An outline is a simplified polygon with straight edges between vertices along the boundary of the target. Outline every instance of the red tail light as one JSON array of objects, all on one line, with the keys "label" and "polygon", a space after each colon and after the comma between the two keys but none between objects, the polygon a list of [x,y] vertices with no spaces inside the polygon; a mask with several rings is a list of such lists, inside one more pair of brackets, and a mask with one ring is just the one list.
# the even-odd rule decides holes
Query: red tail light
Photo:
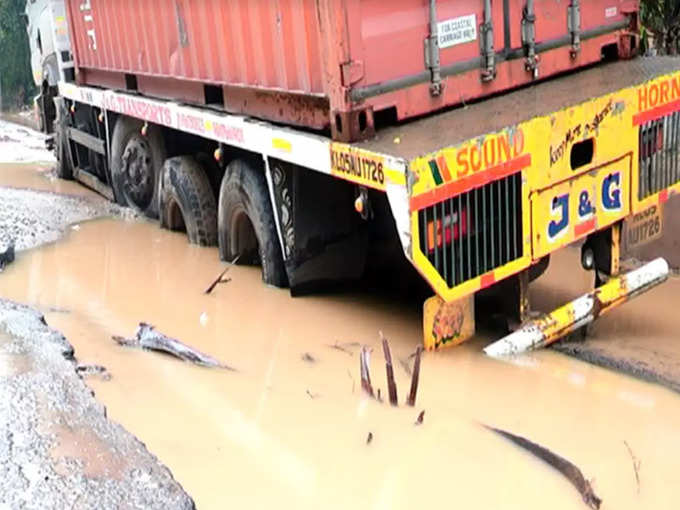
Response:
[{"label": "red tail light", "polygon": [[427,229],[427,245],[428,251],[432,252],[436,248],[441,247],[443,243],[450,244],[451,242],[467,235],[467,212],[466,208],[462,208],[460,214],[456,212],[446,215],[442,218],[428,222]]}]

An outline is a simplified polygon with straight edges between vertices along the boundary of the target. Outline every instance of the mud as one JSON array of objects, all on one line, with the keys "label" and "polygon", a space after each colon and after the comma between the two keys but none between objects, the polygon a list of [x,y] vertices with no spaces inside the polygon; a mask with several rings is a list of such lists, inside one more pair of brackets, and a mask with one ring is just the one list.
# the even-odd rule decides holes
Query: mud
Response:
[{"label": "mud", "polygon": [[[405,393],[396,408],[361,394],[359,366],[360,344],[381,353],[380,330],[389,338],[393,358],[407,360],[421,340],[420,316],[410,303],[362,294],[329,295],[293,300],[287,292],[262,286],[258,269],[239,266],[230,270],[231,283],[206,296],[204,290],[222,269],[216,250],[189,246],[182,235],[161,231],[153,224],[100,220],[83,225],[62,241],[29,253],[3,273],[2,293],[43,309],[68,309],[70,313],[47,313],[47,321],[70,338],[80,363],[105,365],[112,375],[111,381],[88,380],[112,417],[143,440],[203,509],[231,506],[272,507],[283,501],[298,508],[317,508],[320,501],[330,508],[406,508],[436,506],[447,500],[462,506],[489,508],[583,508],[580,496],[558,474],[500,439],[491,438],[477,423],[485,422],[550,446],[595,477],[595,490],[612,508],[667,507],[668,489],[680,481],[670,459],[680,453],[680,438],[674,433],[680,414],[680,399],[665,390],[549,352],[535,353],[521,366],[487,360],[479,351],[489,338],[479,338],[459,348],[422,356],[416,408],[404,405]],[[132,330],[144,318],[163,331],[239,368],[239,373],[206,370],[165,356],[115,346],[110,335]],[[374,355],[371,361],[372,385],[387,397],[383,356]],[[639,496],[623,439],[628,441],[643,461]],[[396,384],[406,392],[412,377],[397,364],[394,371]],[[420,426],[413,426],[422,410],[426,417]],[[664,437],[664,451],[658,449],[658,437]],[[306,352],[317,362],[302,360]]]},{"label": "mud", "polygon": [[[415,351],[423,336],[418,307],[397,297],[354,292],[292,299],[286,291],[263,286],[258,268],[240,266],[230,269],[231,282],[206,295],[205,289],[224,268],[215,250],[188,245],[184,235],[160,230],[154,223],[97,219],[83,224],[58,242],[25,253],[1,275],[0,296],[24,302],[45,311],[48,323],[66,335],[82,365],[104,365],[113,377],[108,381],[87,379],[111,418],[139,437],[192,496],[199,508],[291,506],[297,508],[438,508],[444,502],[468,508],[583,509],[582,497],[553,469],[486,430],[480,423],[515,433],[559,452],[594,479],[593,488],[608,509],[673,508],[679,477],[673,459],[680,454],[680,438],[676,432],[680,411],[680,397],[665,389],[549,351],[533,353],[514,365],[485,358],[480,349],[491,340],[483,334],[456,349],[422,355],[416,407],[404,405]],[[152,322],[160,330],[238,368],[239,372],[207,370],[157,353],[124,349],[110,340],[111,336],[133,330],[140,321]],[[540,307],[551,308],[571,298],[589,278],[578,269],[578,251],[569,249],[537,283],[533,294]],[[359,355],[362,344],[375,353],[370,363],[373,388],[388,396],[380,332],[390,339],[396,385],[402,389],[397,407],[366,397],[361,390]],[[650,316],[641,303],[646,296],[601,319],[610,329],[626,317]],[[651,337],[670,337],[679,325],[671,313],[667,322],[648,325]],[[625,440],[641,462],[639,491]],[[617,339],[620,332],[604,328],[603,338]],[[678,288],[668,289],[677,304]],[[121,470],[114,462],[111,477]]]},{"label": "mud", "polygon": [[[26,165],[3,165],[0,170],[0,247],[14,244],[17,252],[58,240],[74,224],[100,217],[109,217],[113,216],[132,220],[137,216],[131,211],[111,203],[76,184],[51,179],[47,170],[43,169],[37,170]],[[76,193],[66,195],[70,190]],[[8,183],[15,187],[7,187]]]},{"label": "mud", "polygon": [[124,508],[191,509],[194,503],[173,479],[170,473],[132,435],[108,420],[103,406],[94,399],[91,391],[76,374],[71,347],[61,334],[47,327],[41,315],[25,307],[0,299],[0,508],[40,509],[89,508],[116,509]]},{"label": "mud", "polygon": [[0,119],[0,162],[4,163],[17,162],[55,162],[54,155],[46,150],[45,145],[45,136],[29,127],[20,125]]},{"label": "mud", "polygon": [[[651,382],[660,384],[674,391],[680,391],[680,345],[677,340],[680,329],[680,318],[677,313],[677,307],[680,300],[680,277],[672,276],[667,282],[623,305],[601,318],[590,327],[586,341],[565,341],[554,344],[553,349],[588,362]],[[579,248],[568,248],[554,254],[551,265],[545,276],[536,281],[532,288],[532,303],[542,311],[549,311],[587,291],[592,285],[592,273],[580,271],[569,271],[579,264]],[[668,238],[659,248],[673,246],[674,239],[673,232],[668,232]],[[660,249],[649,253],[654,256],[665,256],[668,251]],[[626,268],[634,267],[635,263],[625,263]],[[563,278],[568,273],[571,277]]]}]

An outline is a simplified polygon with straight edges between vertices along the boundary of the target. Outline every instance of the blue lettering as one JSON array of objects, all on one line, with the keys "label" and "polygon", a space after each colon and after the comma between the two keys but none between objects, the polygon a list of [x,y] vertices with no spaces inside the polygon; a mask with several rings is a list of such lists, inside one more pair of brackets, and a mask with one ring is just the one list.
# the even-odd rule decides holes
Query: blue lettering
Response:
[{"label": "blue lettering", "polygon": [[569,194],[564,194],[559,196],[554,197],[551,206],[551,211],[553,216],[560,215],[558,220],[551,220],[548,226],[548,236],[550,241],[552,241],[565,231],[568,226],[569,220]]},{"label": "blue lettering", "polygon": [[616,172],[607,176],[603,181],[602,190],[602,203],[605,210],[612,211],[621,209],[622,204],[621,201],[621,194],[620,183],[621,179],[620,172]]},{"label": "blue lettering", "polygon": [[583,219],[591,215],[594,211],[589,195],[589,193],[587,190],[583,190],[580,194],[579,199],[579,204],[578,213],[580,218]]}]

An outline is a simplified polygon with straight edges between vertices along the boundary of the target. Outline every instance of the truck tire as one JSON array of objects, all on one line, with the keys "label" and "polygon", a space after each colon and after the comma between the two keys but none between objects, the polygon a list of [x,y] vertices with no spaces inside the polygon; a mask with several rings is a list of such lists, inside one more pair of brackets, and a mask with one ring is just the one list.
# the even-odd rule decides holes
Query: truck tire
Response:
[{"label": "truck tire", "polygon": [[238,264],[261,264],[264,283],[278,287],[287,287],[288,281],[265,177],[262,169],[245,160],[238,159],[231,162],[227,168],[221,184],[219,198],[218,231],[219,252],[222,260],[231,261],[238,257]]},{"label": "truck tire", "polygon": [[158,197],[160,173],[167,156],[164,141],[160,126],[148,124],[146,135],[142,135],[143,121],[127,117],[121,116],[115,124],[111,145],[111,171],[112,185],[116,202],[123,206],[127,206],[149,217],[158,218]]},{"label": "truck tire", "polygon": [[186,230],[190,243],[202,246],[217,246],[217,204],[210,182],[202,166],[198,164],[194,158],[187,156],[168,158],[163,167],[160,188],[160,202],[159,207],[161,227],[176,231]]},{"label": "truck tire", "polygon": [[66,134],[68,127],[68,116],[63,100],[60,100],[59,109],[59,116],[56,123],[55,129],[54,148],[56,163],[55,172],[58,178],[69,180],[73,180],[73,168],[68,154],[69,148],[69,142]]}]

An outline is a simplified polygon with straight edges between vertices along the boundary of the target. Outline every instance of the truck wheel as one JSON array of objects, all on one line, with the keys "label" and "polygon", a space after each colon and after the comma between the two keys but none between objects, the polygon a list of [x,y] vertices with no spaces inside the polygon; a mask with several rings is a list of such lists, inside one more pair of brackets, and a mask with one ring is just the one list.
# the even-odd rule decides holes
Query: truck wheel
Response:
[{"label": "truck wheel", "polygon": [[141,134],[144,123],[140,120],[127,117],[120,117],[115,125],[112,138],[112,146],[111,169],[112,185],[117,203],[130,207],[146,216],[154,218],[158,217],[158,200],[159,178],[162,166],[167,156],[160,126],[148,124],[146,135]]},{"label": "truck wheel", "polygon": [[73,169],[68,156],[69,144],[66,134],[65,135],[67,127],[65,122],[59,121],[55,131],[54,149],[57,162],[56,165],[55,170],[57,177],[67,180],[73,180]]},{"label": "truck wheel", "polygon": [[219,198],[218,231],[219,250],[221,259],[225,261],[232,261],[238,256],[238,264],[262,264],[262,278],[265,283],[279,287],[286,287],[288,282],[266,181],[262,169],[244,160],[234,160],[228,165],[221,184]]},{"label": "truck wheel", "polygon": [[168,159],[163,166],[160,188],[160,203],[159,207],[161,227],[176,231],[186,231],[190,243],[205,246],[215,246],[217,242],[217,209],[216,200],[209,180],[203,168],[191,157],[183,156]]}]

